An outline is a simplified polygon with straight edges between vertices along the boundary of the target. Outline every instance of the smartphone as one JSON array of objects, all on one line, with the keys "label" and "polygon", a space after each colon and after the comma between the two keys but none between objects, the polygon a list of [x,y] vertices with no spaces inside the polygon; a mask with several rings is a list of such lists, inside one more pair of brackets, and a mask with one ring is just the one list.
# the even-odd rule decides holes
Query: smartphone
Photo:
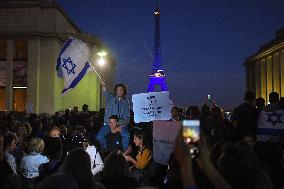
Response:
[{"label": "smartphone", "polygon": [[207,99],[210,100],[211,100],[211,95],[209,95],[211,94],[207,95]]},{"label": "smartphone", "polygon": [[199,152],[198,143],[200,139],[200,121],[198,120],[184,120],[182,123],[183,127],[182,128],[182,134],[184,142],[187,144],[190,149],[190,153],[193,159],[194,158],[199,154]]}]

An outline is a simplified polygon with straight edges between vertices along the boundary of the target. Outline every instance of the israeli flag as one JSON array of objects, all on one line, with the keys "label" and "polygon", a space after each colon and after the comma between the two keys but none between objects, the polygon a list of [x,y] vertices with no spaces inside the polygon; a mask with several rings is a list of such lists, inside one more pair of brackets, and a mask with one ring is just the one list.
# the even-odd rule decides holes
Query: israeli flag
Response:
[{"label": "israeli flag", "polygon": [[64,79],[64,88],[61,94],[62,95],[64,95],[78,84],[82,78],[86,75],[87,72],[91,70],[91,64],[89,63],[90,51],[86,44],[79,40],[77,39],[71,38],[65,42],[57,59],[57,63],[56,68],[58,77],[60,77]]},{"label": "israeli flag", "polygon": [[261,112],[258,119],[257,137],[257,141],[273,142],[277,142],[278,141],[280,136],[284,136],[284,110],[282,109],[277,110],[272,112],[265,111],[261,111]]}]

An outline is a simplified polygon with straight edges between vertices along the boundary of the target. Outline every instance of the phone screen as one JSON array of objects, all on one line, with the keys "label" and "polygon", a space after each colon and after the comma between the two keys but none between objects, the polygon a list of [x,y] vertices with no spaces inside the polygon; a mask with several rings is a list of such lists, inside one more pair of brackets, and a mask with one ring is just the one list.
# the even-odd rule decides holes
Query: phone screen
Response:
[{"label": "phone screen", "polygon": [[184,140],[187,144],[193,144],[199,141],[200,137],[200,121],[198,120],[185,120],[181,123],[183,123],[183,129],[182,133]]},{"label": "phone screen", "polygon": [[200,121],[198,120],[185,120],[181,123],[183,124],[182,134],[184,142],[187,144],[190,149],[190,153],[192,158],[196,158],[197,157],[199,153],[198,142],[200,138]]}]

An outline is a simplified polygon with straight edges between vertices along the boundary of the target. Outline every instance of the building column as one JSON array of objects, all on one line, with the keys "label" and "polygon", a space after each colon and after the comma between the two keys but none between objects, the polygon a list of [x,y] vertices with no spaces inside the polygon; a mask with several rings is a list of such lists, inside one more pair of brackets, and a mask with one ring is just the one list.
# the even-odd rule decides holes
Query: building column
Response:
[{"label": "building column", "polygon": [[272,71],[273,73],[272,57],[273,56],[269,56],[269,58],[268,56],[266,60],[267,70],[267,100],[268,102],[268,97],[271,92],[273,92],[273,75]]},{"label": "building column", "polygon": [[260,67],[261,63],[260,65],[261,62],[259,61],[255,63],[255,90],[256,98],[261,97],[261,80]]},{"label": "building column", "polygon": [[281,50],[280,52],[279,67],[280,65],[279,71],[280,69],[280,93],[283,98],[284,96],[284,50]]},{"label": "building column", "polygon": [[261,97],[265,99],[266,103],[268,102],[267,99],[268,101],[267,94],[267,70],[266,72],[267,68],[266,61],[267,60],[263,59],[261,61],[260,67],[261,83]]},{"label": "building column", "polygon": [[7,60],[6,75],[6,79],[5,96],[6,101],[5,99],[6,108],[4,108],[8,111],[12,111],[13,109],[13,61],[15,53],[15,45],[14,41],[11,40],[7,40],[7,56],[6,60]]},{"label": "building column", "polygon": [[278,52],[274,54],[273,55],[272,61],[273,69],[273,91],[278,93],[280,94],[280,67],[279,57],[279,53]]},{"label": "building column", "polygon": [[38,38],[33,38],[28,41],[28,59],[27,88],[27,102],[26,109],[27,113],[39,113],[39,77],[40,57],[40,38],[36,37]]}]

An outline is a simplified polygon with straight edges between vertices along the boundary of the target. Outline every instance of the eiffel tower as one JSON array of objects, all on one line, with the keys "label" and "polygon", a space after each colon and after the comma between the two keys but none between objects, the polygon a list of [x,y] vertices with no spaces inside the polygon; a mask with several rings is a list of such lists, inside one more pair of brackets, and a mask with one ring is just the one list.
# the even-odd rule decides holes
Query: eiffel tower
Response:
[{"label": "eiffel tower", "polygon": [[164,71],[162,67],[161,58],[160,38],[160,11],[158,3],[158,0],[157,2],[157,6],[154,12],[155,26],[155,32],[154,51],[154,55],[153,59],[152,72],[149,77],[148,92],[153,92],[155,87],[154,86],[159,84],[161,92],[162,91],[168,91],[165,76]]}]

